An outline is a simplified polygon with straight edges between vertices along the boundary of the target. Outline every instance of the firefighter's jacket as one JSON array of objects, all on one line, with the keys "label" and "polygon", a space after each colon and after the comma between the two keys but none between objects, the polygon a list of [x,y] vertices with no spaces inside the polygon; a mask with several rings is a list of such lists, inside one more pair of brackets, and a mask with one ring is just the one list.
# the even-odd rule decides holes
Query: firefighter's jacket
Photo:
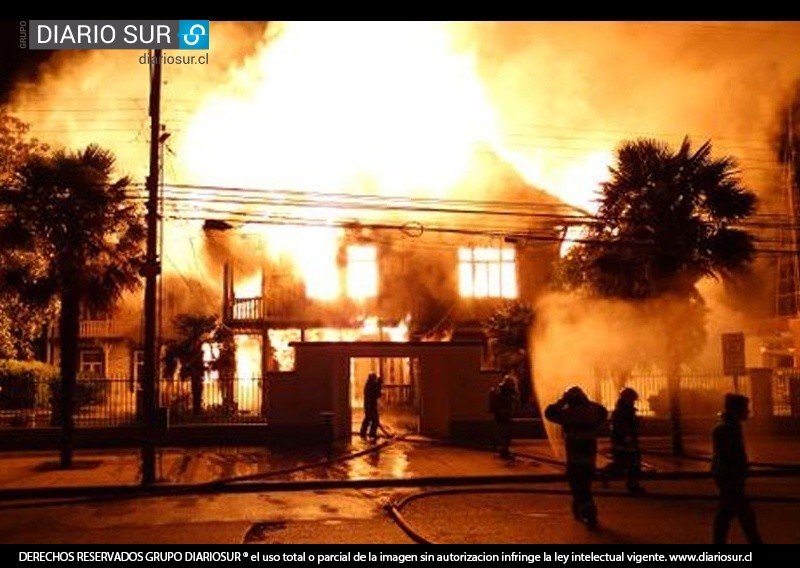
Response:
[{"label": "firefighter's jacket", "polygon": [[597,439],[608,416],[608,411],[603,405],[587,400],[579,404],[565,402],[563,399],[548,406],[545,410],[545,418],[561,426],[565,444],[567,465],[595,465],[597,449]]},{"label": "firefighter's jacket", "polygon": [[636,414],[636,409],[632,404],[618,403],[611,415],[611,425],[610,440],[613,452],[622,453],[638,453],[639,449],[639,419]]}]

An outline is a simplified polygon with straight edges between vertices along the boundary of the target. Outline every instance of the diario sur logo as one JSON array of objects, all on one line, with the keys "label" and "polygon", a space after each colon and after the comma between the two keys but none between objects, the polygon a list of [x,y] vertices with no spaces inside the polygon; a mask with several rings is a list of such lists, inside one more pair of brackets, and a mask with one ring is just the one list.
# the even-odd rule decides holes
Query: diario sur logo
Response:
[{"label": "diario sur logo", "polygon": [[210,25],[208,20],[41,20],[30,20],[30,38],[29,49],[182,49],[209,50]]},{"label": "diario sur logo", "polygon": [[205,50],[209,49],[209,21],[197,20],[180,20],[178,36],[180,49],[201,49]]}]

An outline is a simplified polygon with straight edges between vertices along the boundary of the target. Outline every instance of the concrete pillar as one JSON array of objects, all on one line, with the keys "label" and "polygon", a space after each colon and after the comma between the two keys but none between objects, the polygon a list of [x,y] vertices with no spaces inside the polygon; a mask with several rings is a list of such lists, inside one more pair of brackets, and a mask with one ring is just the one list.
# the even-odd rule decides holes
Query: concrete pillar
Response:
[{"label": "concrete pillar", "polygon": [[269,355],[270,343],[268,333],[268,327],[263,326],[261,336],[261,416],[266,418],[269,414],[269,385],[268,381],[269,373]]}]

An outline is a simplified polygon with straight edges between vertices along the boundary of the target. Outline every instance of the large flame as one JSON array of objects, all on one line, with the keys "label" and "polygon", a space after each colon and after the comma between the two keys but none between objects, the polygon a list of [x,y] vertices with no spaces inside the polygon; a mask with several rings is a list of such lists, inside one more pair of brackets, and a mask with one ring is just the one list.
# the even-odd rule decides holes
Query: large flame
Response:
[{"label": "large flame", "polygon": [[[301,277],[308,297],[323,300],[372,298],[378,293],[377,255],[374,246],[350,245],[346,250],[345,278],[341,278],[341,223],[360,218],[357,212],[327,206],[333,193],[346,193],[396,196],[447,197],[465,175],[479,145],[493,148],[497,134],[494,113],[477,73],[472,55],[456,51],[448,24],[428,22],[345,23],[297,22],[281,25],[264,50],[231,83],[219,89],[193,117],[178,149],[183,179],[210,186],[270,191],[275,207],[257,212],[268,222],[247,228],[262,235],[264,253],[276,258],[288,258]],[[282,371],[293,368],[292,340],[325,341],[368,339],[408,340],[408,320],[392,327],[378,324],[378,319],[365,313],[362,327],[350,329],[269,330],[271,356]],[[250,376],[260,348],[253,342],[239,343],[239,375]],[[292,209],[280,209],[281,197],[297,190],[319,197],[315,206]],[[256,276],[244,279],[234,287],[237,297],[260,296],[261,282]],[[485,275],[468,295],[489,295],[490,275]],[[516,297],[516,283],[506,276],[503,280],[503,297]],[[192,197],[201,204],[208,194],[198,190]],[[541,168],[531,171],[541,181]],[[287,222],[287,212],[298,218]]]},{"label": "large flame", "polygon": [[[395,325],[388,325],[375,316],[369,316],[364,318],[360,327],[346,328],[312,328],[302,332],[298,329],[273,329],[268,331],[272,355],[280,371],[288,371],[294,369],[294,350],[290,344],[301,340],[310,341],[381,341],[404,342],[409,340],[409,332],[410,314]],[[258,347],[251,344],[245,346],[242,342],[239,347],[246,349],[251,362],[253,356],[259,353]],[[246,362],[238,367],[238,373],[246,373],[250,368]]]},{"label": "large flame", "polygon": [[295,22],[283,25],[236,89],[211,98],[193,118],[181,149],[181,158],[190,176],[203,182],[230,186],[316,189],[323,192],[338,191],[369,180],[380,191],[403,194],[416,190],[442,193],[464,170],[476,142],[485,140],[492,127],[492,111],[474,71],[471,57],[454,53],[442,24],[426,22]]},{"label": "large flame", "polygon": [[[491,94],[492,78],[478,72],[480,46],[464,36],[470,25],[444,22],[304,22],[270,23],[261,43],[252,40],[262,29],[250,22],[213,22],[210,66],[164,66],[162,121],[169,138],[164,147],[164,178],[167,183],[206,185],[206,190],[182,193],[182,210],[165,216],[165,270],[205,281],[219,277],[199,260],[198,219],[207,218],[208,186],[316,192],[319,203],[292,209],[294,219],[270,206],[237,203],[228,191],[216,208],[255,213],[266,223],[249,229],[262,233],[269,245],[264,254],[290,258],[312,298],[333,299],[344,294],[336,277],[336,244],[342,234],[341,223],[358,219],[360,213],[331,206],[325,196],[338,192],[390,196],[447,197],[473,160],[476,146],[491,149],[515,165],[527,180],[558,195],[568,203],[588,208],[598,175],[603,173],[613,142],[576,156],[573,161],[550,160],[545,152],[520,152],[517,134],[502,131],[496,94]],[[121,170],[141,180],[147,169],[147,106],[146,101],[147,67],[138,63],[139,53],[97,51],[72,60],[60,54],[39,85],[28,85],[16,91],[11,109],[33,125],[33,134],[54,144],[78,147],[94,142],[111,148],[118,157]],[[532,107],[538,107],[536,91],[529,88]],[[492,195],[468,195],[478,199],[492,199]],[[506,66],[496,71],[505,77]]]},{"label": "large flame", "polygon": [[[428,197],[446,195],[465,172],[477,143],[488,140],[493,130],[493,114],[474,69],[472,57],[455,52],[444,24],[428,22],[295,22],[279,24],[273,39],[237,80],[219,90],[192,118],[180,145],[181,173],[186,179],[207,185],[319,193],[319,205],[291,211],[302,218],[296,224],[276,216],[254,230],[262,232],[271,255],[289,257],[303,280],[309,297],[331,300],[344,295],[361,298],[375,294],[374,278],[365,266],[364,279],[348,278],[348,290],[340,289],[336,263],[342,220],[356,218],[354,212],[325,206],[326,195],[343,192],[400,196],[419,195]],[[267,210],[258,212],[269,217],[272,211]],[[193,197],[203,200],[200,191]]]}]

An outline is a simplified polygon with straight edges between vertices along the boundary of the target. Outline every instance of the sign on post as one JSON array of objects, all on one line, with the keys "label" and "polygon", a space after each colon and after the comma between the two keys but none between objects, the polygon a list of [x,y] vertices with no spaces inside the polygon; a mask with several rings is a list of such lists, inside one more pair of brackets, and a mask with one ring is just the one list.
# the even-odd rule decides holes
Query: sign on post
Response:
[{"label": "sign on post", "polygon": [[734,380],[734,388],[738,393],[738,376],[745,374],[745,340],[744,333],[740,332],[733,333],[722,333],[722,343],[723,374],[733,376]]}]

